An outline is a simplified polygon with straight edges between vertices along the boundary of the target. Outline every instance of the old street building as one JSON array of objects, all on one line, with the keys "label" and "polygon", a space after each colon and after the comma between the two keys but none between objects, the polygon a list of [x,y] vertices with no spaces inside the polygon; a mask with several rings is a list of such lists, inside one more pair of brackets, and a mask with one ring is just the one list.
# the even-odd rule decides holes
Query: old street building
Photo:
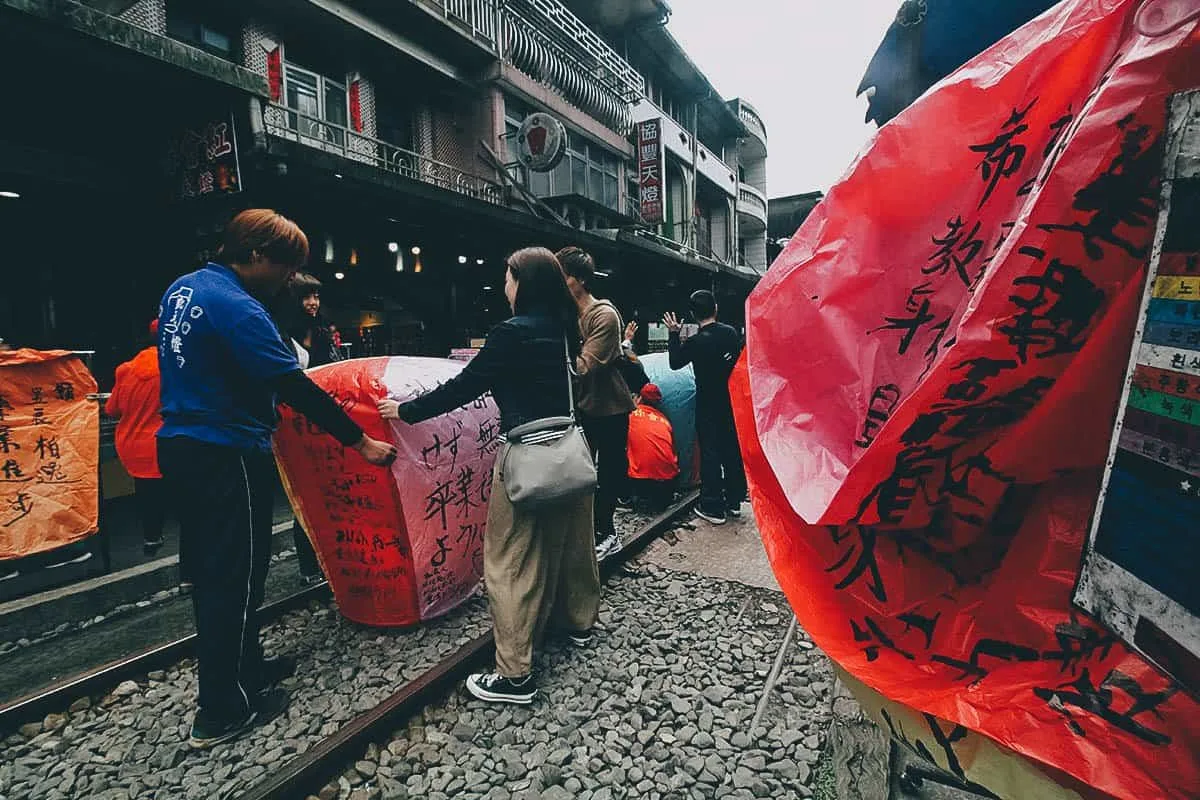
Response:
[{"label": "old street building", "polygon": [[[96,350],[95,370],[103,388],[111,384],[112,368],[139,347],[164,285],[210,253],[221,223],[240,207],[275,207],[299,221],[313,241],[312,270],[326,283],[325,304],[355,354],[442,354],[483,335],[504,313],[502,255],[524,244],[579,245],[593,251],[606,277],[599,291],[645,321],[683,307],[690,290],[713,287],[736,323],[745,296],[766,264],[766,129],[748,102],[722,99],[668,31],[669,8],[659,0],[393,0],[248,0],[0,0],[0,65],[7,124],[0,128],[0,236],[6,291],[0,294],[0,335],[18,345]],[[517,156],[521,125],[537,111],[564,125],[563,153],[549,171],[537,171]],[[648,121],[657,132],[662,184],[644,180],[638,157],[640,126]]]}]

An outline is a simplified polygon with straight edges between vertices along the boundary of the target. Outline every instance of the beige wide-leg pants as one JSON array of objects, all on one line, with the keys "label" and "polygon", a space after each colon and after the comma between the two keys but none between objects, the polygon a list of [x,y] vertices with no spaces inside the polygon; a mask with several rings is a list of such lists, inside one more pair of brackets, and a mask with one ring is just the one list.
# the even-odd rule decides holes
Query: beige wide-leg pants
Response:
[{"label": "beige wide-leg pants", "polygon": [[599,578],[594,546],[592,493],[533,511],[514,507],[509,501],[499,473],[500,458],[494,473],[484,541],[484,575],[494,627],[497,671],[504,677],[519,678],[531,673],[533,649],[549,624],[550,628],[584,632],[594,626],[599,610]]}]

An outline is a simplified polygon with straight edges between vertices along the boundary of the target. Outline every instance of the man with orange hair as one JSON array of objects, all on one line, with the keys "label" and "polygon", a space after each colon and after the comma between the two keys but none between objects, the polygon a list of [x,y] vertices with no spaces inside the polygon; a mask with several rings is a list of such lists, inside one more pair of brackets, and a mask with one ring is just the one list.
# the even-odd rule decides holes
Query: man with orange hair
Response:
[{"label": "man with orange hair", "polygon": [[294,350],[283,341],[265,306],[308,258],[308,239],[295,223],[271,210],[251,209],[238,214],[226,227],[218,262],[178,278],[165,292],[160,310],[158,340],[163,425],[158,434],[158,461],[181,520],[183,567],[192,580],[199,680],[199,707],[193,723],[189,744],[204,749],[236,737],[257,722],[276,717],[287,706],[286,692],[263,690],[294,671],[294,661],[262,658],[257,610],[263,599],[271,549],[271,528],[275,467],[269,440],[277,424],[276,401],[287,404],[372,464],[385,465],[395,460],[395,447],[366,436],[336,403],[302,372]]}]

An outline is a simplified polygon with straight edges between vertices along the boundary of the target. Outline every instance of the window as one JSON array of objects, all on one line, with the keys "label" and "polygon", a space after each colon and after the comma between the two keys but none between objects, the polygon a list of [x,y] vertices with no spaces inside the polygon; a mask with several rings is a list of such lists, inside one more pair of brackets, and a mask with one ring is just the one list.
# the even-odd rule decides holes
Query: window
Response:
[{"label": "window", "polygon": [[568,132],[567,150],[561,162],[549,173],[525,171],[516,161],[516,139],[521,122],[529,112],[527,108],[517,101],[506,97],[505,130],[506,149],[510,174],[538,197],[555,197],[569,195],[582,196],[613,210],[620,210],[619,173],[620,167],[619,158],[598,145],[591,144],[576,134]]},{"label": "window", "polygon": [[224,58],[233,59],[235,55],[233,47],[234,38],[231,33],[238,29],[235,24],[213,20],[209,11],[204,5],[186,0],[170,0],[167,4],[167,34],[172,38]]},{"label": "window", "polygon": [[295,112],[289,115],[291,126],[303,136],[330,142],[340,145],[344,145],[344,132],[348,119],[347,95],[345,85],[285,61],[284,68],[284,79],[287,106]]}]

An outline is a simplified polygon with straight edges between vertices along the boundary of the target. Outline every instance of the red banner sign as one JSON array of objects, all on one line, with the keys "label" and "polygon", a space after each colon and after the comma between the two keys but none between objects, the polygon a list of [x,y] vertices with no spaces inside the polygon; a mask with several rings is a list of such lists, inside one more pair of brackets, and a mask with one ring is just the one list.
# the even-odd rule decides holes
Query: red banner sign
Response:
[{"label": "red banner sign", "polygon": [[662,138],[662,121],[658,117],[637,124],[637,157],[640,212],[642,218],[647,224],[655,225],[663,222],[666,186],[664,178],[664,148]]},{"label": "red banner sign", "polygon": [[930,730],[898,732],[946,753],[942,761],[971,781],[955,748],[974,730],[1039,763],[1062,782],[1125,798],[1195,797],[1200,781],[1200,706],[1070,602],[1104,464],[1153,236],[1167,97],[1200,82],[1200,49],[1193,25],[1152,38],[1135,32],[1135,0],[1069,0],[1008,37],[948,78],[881,130],[869,149],[807,220],[748,300],[748,352],[734,380],[736,410],[756,512],[770,558],[801,622],[827,654],[871,689],[926,714]]}]

